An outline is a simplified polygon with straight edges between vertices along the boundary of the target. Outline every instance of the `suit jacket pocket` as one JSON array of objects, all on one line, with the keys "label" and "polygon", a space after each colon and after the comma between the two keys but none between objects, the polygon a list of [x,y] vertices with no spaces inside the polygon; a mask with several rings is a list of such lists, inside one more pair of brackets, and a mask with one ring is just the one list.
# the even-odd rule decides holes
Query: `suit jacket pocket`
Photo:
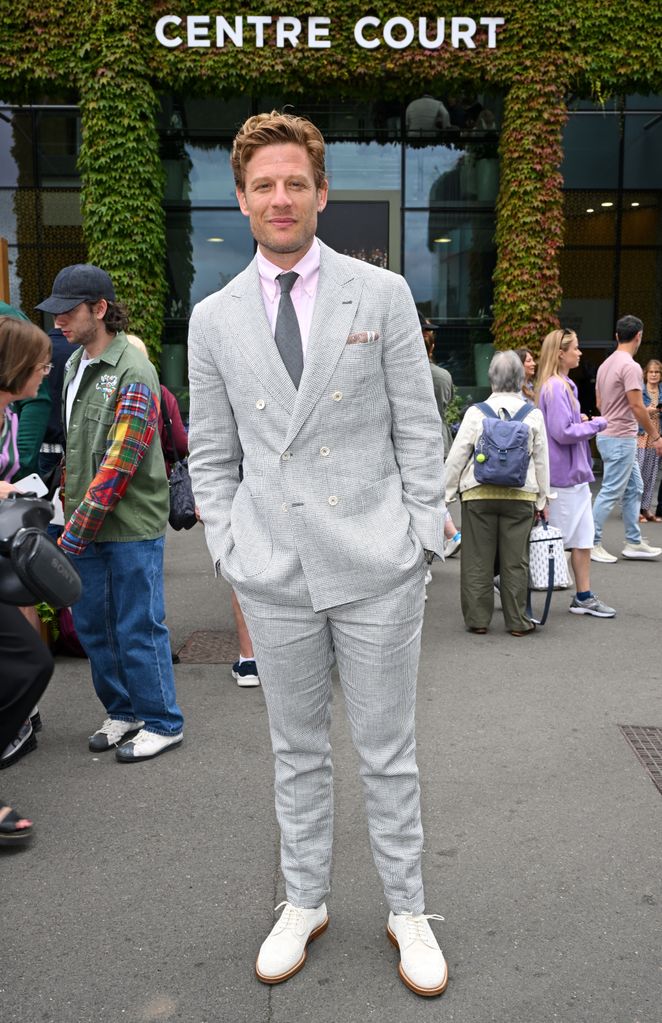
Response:
[{"label": "suit jacket pocket", "polygon": [[239,579],[243,576],[247,578],[257,576],[266,570],[272,560],[273,546],[271,534],[265,515],[261,513],[259,502],[249,491],[245,483],[241,483],[235,495],[231,510],[231,532],[234,545],[229,554],[228,565],[232,574]]}]

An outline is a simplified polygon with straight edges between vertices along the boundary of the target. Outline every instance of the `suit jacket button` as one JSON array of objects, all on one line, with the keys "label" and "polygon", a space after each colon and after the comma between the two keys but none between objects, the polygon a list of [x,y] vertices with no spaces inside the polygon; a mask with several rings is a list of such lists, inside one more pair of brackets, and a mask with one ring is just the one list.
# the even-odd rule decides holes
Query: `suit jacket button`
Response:
[{"label": "suit jacket button", "polygon": [[292,453],[290,451],[286,451],[281,455],[281,459],[284,460],[288,460],[292,457]]},{"label": "suit jacket button", "polygon": [[336,495],[333,495],[329,496],[328,501],[329,505],[334,506],[338,504],[339,499]]},{"label": "suit jacket button", "polygon": [[281,505],[282,511],[286,512],[288,510],[288,506],[285,502]]},{"label": "suit jacket button", "polygon": [[341,391],[335,391],[332,395],[333,400],[335,401],[339,401],[342,399],[343,395]]},{"label": "suit jacket button", "polygon": [[255,406],[257,409],[261,410],[265,408],[266,404],[265,400],[260,398],[256,401]]},{"label": "suit jacket button", "polygon": [[330,454],[330,450],[328,447],[324,446],[320,448],[320,454],[322,457],[326,457]]}]

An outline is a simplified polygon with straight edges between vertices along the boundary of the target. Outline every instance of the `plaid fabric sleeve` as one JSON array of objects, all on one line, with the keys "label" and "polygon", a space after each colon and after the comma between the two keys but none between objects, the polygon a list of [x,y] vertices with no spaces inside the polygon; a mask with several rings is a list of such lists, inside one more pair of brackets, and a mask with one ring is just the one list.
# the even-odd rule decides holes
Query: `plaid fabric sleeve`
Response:
[{"label": "plaid fabric sleeve", "polygon": [[70,554],[82,554],[89,543],[93,542],[108,513],[112,511],[122,497],[152,441],[157,427],[159,411],[159,399],[146,384],[133,383],[121,389],[113,423],[109,431],[106,451],[98,470],[80,504],[73,513],[60,538],[59,545]]}]

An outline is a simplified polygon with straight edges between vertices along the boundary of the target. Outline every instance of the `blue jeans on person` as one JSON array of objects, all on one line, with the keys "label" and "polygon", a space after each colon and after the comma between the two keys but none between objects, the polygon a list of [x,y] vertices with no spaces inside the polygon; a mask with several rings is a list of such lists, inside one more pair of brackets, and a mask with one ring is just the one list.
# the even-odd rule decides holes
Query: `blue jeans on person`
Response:
[{"label": "blue jeans on person", "polygon": [[182,730],[183,716],[177,704],[168,629],[164,623],[165,609],[163,582],[163,562],[164,540],[163,536],[154,540],[91,543],[82,555],[70,558],[83,579],[82,599],[72,608],[75,629],[89,658],[95,690],[110,717],[119,720],[143,720],[148,731],[161,735],[175,735]]},{"label": "blue jeans on person", "polygon": [[639,521],[643,483],[636,455],[636,438],[607,437],[598,433],[596,443],[603,462],[603,476],[602,485],[593,505],[594,531],[594,545],[600,545],[604,524],[615,505],[621,501],[626,542],[636,544],[641,542],[641,533]]}]

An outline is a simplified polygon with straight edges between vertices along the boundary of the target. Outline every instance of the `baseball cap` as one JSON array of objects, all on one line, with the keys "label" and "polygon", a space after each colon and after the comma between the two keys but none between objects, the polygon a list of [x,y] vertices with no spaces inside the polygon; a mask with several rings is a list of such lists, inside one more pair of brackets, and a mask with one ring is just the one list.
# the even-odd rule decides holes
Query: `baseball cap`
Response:
[{"label": "baseball cap", "polygon": [[34,308],[54,314],[65,313],[86,301],[97,302],[101,297],[110,302],[116,302],[115,291],[110,277],[104,270],[92,264],[77,264],[63,268],[57,275],[53,284],[52,295]]}]

